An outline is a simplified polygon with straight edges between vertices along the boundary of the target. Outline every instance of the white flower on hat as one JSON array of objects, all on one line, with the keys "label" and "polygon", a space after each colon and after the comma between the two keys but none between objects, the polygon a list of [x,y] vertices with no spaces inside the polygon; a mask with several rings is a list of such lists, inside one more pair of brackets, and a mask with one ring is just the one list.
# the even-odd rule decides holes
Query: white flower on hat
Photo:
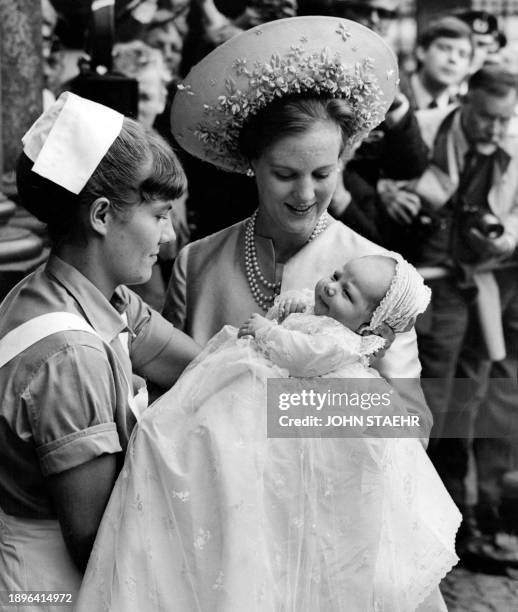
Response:
[{"label": "white flower on hat", "polygon": [[177,93],[172,109],[172,130],[180,145],[192,154],[227,170],[245,173],[250,165],[239,150],[239,136],[242,126],[248,119],[276,99],[291,95],[306,94],[347,99],[355,116],[354,135],[348,145],[352,148],[374,127],[381,122],[395,94],[398,77],[396,57],[382,38],[364,26],[347,20],[328,17],[313,16],[278,20],[252,29],[242,33],[215,50],[194,67]]}]

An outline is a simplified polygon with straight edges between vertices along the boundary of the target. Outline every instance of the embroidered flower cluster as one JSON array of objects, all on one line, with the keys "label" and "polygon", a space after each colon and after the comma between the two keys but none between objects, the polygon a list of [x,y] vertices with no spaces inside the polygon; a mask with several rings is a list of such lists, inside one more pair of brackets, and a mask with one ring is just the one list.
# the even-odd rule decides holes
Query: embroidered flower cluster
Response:
[{"label": "embroidered flower cluster", "polygon": [[[233,78],[228,78],[225,84],[226,95],[219,96],[216,105],[204,105],[205,120],[198,125],[194,135],[207,145],[207,152],[211,157],[227,160],[232,159],[235,164],[234,171],[247,172],[248,163],[241,154],[238,147],[239,132],[245,121],[277,98],[310,92],[314,95],[348,99],[355,114],[354,135],[350,144],[353,148],[365,135],[383,119],[384,111],[383,94],[374,71],[374,61],[369,57],[350,65],[344,64],[338,53],[333,55],[327,47],[320,52],[308,53],[304,51],[303,45],[306,39],[301,39],[301,45],[294,45],[286,55],[273,54],[269,61],[249,66],[246,58],[235,59],[232,68],[237,78],[245,77],[248,83],[240,89]],[[348,39],[347,32],[337,31],[344,41]],[[187,94],[194,95],[188,88],[180,86]],[[392,77],[387,73],[387,80]]]}]

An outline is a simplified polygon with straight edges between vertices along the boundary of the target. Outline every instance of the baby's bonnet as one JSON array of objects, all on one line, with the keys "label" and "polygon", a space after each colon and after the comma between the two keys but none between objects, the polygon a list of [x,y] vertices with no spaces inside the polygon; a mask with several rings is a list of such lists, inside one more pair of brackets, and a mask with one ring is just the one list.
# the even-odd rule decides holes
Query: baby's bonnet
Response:
[{"label": "baby's bonnet", "polygon": [[387,292],[374,312],[368,326],[365,331],[374,331],[382,324],[386,324],[396,333],[410,330],[413,325],[417,316],[425,311],[430,301],[432,291],[424,283],[423,279],[419,272],[399,254],[394,252],[389,252],[383,255],[394,259],[396,264],[393,278]]}]

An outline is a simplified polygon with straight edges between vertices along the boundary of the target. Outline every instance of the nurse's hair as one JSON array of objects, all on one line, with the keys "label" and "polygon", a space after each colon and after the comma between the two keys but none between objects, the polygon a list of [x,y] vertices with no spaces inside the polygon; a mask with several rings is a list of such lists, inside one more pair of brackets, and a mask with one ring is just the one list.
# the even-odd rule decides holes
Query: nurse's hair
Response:
[{"label": "nurse's hair", "polygon": [[114,208],[122,213],[140,202],[149,202],[155,199],[174,200],[180,197],[186,190],[187,181],[181,164],[169,145],[156,132],[147,129],[132,119],[124,118],[120,132],[80,192],[76,194],[32,171],[33,162],[24,152],[20,156],[17,167],[17,185],[21,205],[48,226],[49,237],[54,248],[66,243],[86,242],[86,214],[91,204],[99,197],[106,197]]}]

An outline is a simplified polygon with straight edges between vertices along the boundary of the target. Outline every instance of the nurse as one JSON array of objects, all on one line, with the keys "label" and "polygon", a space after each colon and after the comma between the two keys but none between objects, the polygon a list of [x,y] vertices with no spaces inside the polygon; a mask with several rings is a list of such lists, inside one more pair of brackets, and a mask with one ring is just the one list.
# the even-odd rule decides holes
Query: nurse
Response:
[{"label": "nurse", "polygon": [[145,379],[169,388],[199,350],[198,345],[151,309],[125,285],[147,282],[161,245],[175,237],[169,215],[173,202],[183,194],[187,181],[177,158],[159,136],[115,111],[66,92],[36,122],[23,138],[24,148],[16,171],[21,204],[47,224],[52,246],[48,262],[19,283],[0,305],[0,387],[3,393],[0,408],[0,591],[54,591],[76,593],[105,507],[121,465],[132,428],[146,404]]}]

